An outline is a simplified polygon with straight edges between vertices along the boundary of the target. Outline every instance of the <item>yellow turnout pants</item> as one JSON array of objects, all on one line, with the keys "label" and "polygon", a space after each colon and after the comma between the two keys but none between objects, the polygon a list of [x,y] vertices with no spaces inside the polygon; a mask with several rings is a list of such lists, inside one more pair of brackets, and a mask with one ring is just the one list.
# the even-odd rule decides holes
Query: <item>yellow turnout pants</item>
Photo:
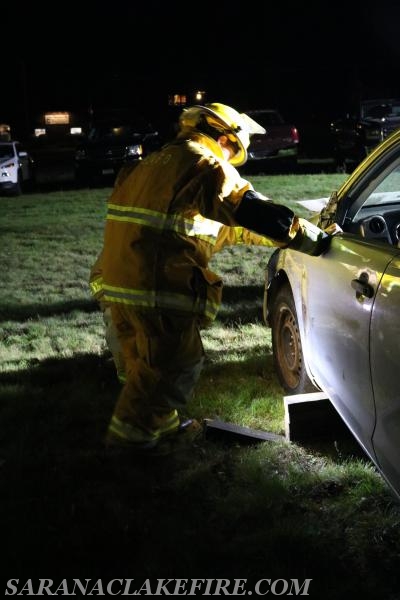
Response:
[{"label": "yellow turnout pants", "polygon": [[191,316],[178,316],[171,313],[140,311],[124,305],[112,304],[111,314],[121,348],[125,365],[126,381],[121,391],[115,407],[112,422],[118,428],[117,435],[133,441],[137,439],[137,429],[152,436],[162,433],[179,426],[177,410],[185,406],[192,395],[194,387],[200,375],[204,360],[204,351],[196,318]]}]

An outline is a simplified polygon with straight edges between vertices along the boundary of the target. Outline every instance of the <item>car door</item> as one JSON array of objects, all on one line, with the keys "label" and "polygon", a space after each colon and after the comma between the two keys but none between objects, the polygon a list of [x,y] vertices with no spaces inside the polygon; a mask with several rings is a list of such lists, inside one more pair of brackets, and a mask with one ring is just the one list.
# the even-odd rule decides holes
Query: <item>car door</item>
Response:
[{"label": "car door", "polygon": [[[400,429],[400,417],[396,409],[397,389],[395,378],[400,366],[396,346],[400,332],[398,309],[400,305],[398,258],[400,254],[399,244],[400,232],[400,148],[394,144],[357,177],[341,199],[344,229],[348,232],[334,237],[329,252],[318,260],[308,258],[302,286],[307,290],[306,308],[304,320],[306,349],[311,371],[361,443],[372,457],[375,447],[378,451],[380,463],[388,459],[396,467],[395,447]],[[385,360],[388,352],[391,360]]]},{"label": "car door", "polygon": [[373,437],[373,444],[378,462],[387,480],[399,493],[400,487],[400,458],[399,454],[400,426],[399,356],[400,322],[399,314],[400,300],[400,256],[396,255],[388,266],[382,278],[373,308],[371,323],[371,373],[374,392],[376,411],[376,426]]},{"label": "car door", "polygon": [[375,405],[370,369],[370,332],[371,318],[378,286],[389,260],[388,253],[395,253],[395,249],[382,243],[376,243],[362,239],[355,235],[343,233],[334,237],[328,252],[323,257],[305,257],[297,253],[298,270],[303,276],[296,278],[301,284],[302,311],[304,350],[312,374],[331,400],[357,439],[369,454],[373,455],[372,437],[375,425]]},{"label": "car door", "polygon": [[16,143],[15,148],[18,159],[20,171],[22,175],[22,180],[27,181],[30,177],[30,164],[28,154],[24,148],[18,143]]}]

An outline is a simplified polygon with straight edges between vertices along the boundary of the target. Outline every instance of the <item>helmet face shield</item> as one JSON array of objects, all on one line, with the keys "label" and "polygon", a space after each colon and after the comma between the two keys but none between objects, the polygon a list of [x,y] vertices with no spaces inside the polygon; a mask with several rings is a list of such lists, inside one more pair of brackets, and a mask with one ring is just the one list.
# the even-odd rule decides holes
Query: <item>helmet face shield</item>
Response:
[{"label": "helmet face shield", "polygon": [[234,109],[226,105],[218,103],[213,103],[202,106],[194,106],[184,110],[180,119],[180,127],[183,129],[192,129],[206,133],[202,127],[201,122],[206,121],[207,127],[214,131],[214,137],[220,135],[226,135],[230,141],[238,147],[238,152],[228,161],[235,166],[241,166],[247,161],[247,151],[250,141],[250,135],[257,133],[260,134],[265,134],[266,130],[249,116],[244,113],[239,113]]},{"label": "helmet face shield", "polygon": [[240,150],[231,158],[229,162],[235,166],[240,166],[244,164],[247,160],[247,149],[250,143],[250,136],[248,132],[244,130],[241,130],[235,133],[236,136],[237,144]]},{"label": "helmet face shield", "polygon": [[245,113],[241,113],[240,116],[246,125],[247,130],[250,135],[255,134],[265,134],[266,132],[265,128],[258,123],[253,119]]}]

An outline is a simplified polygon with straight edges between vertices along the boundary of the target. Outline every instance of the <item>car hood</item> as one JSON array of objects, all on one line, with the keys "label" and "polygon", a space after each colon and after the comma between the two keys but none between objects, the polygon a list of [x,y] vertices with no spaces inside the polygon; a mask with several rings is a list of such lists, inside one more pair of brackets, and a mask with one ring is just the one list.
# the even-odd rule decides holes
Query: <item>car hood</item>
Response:
[{"label": "car hood", "polygon": [[10,161],[14,161],[15,162],[17,160],[16,157],[11,157],[7,158],[1,158],[0,161],[0,167],[5,166],[5,165],[10,163]]}]

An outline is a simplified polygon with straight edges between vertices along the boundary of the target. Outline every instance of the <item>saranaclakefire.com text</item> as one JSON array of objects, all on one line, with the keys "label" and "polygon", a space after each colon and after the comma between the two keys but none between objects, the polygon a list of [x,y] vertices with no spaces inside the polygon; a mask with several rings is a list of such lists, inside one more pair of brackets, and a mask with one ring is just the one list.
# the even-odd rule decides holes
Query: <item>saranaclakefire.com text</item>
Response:
[{"label": "saranaclakefire.com text", "polygon": [[236,596],[240,595],[273,596],[308,596],[312,579],[275,579],[263,578],[250,585],[247,579],[147,579],[143,580],[131,579],[64,579],[56,581],[51,579],[9,579],[6,584],[5,595],[94,595],[98,596],[167,595],[179,596],[184,595],[217,595]]}]

